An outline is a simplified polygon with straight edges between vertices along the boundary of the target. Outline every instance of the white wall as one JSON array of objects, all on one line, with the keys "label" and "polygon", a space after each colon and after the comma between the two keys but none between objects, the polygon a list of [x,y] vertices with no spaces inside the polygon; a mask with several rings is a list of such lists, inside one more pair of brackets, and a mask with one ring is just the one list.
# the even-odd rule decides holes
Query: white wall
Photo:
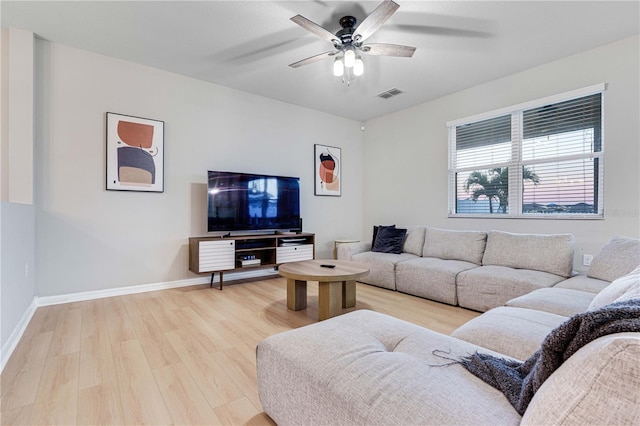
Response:
[{"label": "white wall", "polygon": [[34,38],[33,33],[12,28],[1,30],[0,35],[2,48],[0,52],[0,178],[0,236],[0,372],[4,366],[34,311],[33,303],[35,292],[35,210],[33,204],[33,122],[34,118],[33,93],[34,88],[33,75]]},{"label": "white wall", "polygon": [[[296,176],[301,177],[301,207],[305,231],[316,232],[317,257],[332,256],[333,240],[360,228],[362,215],[362,134],[360,123],[170,73],[44,41],[36,42],[36,258],[38,266],[36,292],[39,297],[195,278],[188,270],[188,237],[206,235],[206,173],[208,169]],[[107,111],[165,121],[165,193],[105,191],[105,115]],[[316,143],[341,146],[343,162],[343,197],[315,197],[313,187],[313,147]]]},{"label": "white wall", "polygon": [[[640,135],[638,121],[640,114],[640,42],[636,36],[478,86],[403,111],[366,122],[364,161],[364,207],[363,236],[370,236],[372,224],[423,225],[456,229],[474,229],[545,233],[570,232],[576,236],[576,268],[581,269],[582,253],[595,254],[612,235],[640,237]],[[447,182],[448,146],[446,122],[603,82],[608,84],[605,94],[605,189],[605,220],[468,219],[447,217]]]}]

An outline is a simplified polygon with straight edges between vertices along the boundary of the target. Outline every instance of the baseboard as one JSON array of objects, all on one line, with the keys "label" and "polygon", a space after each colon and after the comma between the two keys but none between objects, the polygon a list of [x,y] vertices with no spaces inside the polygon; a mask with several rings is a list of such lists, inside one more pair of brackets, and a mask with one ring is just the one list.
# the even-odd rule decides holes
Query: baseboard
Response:
[{"label": "baseboard", "polygon": [[[92,291],[66,294],[62,295],[35,297],[36,307],[68,303],[82,301],[133,294],[177,288],[210,283],[210,275],[197,278],[139,285]],[[224,282],[277,275],[277,272],[270,269],[253,269],[246,271],[230,272],[224,274]],[[214,284],[219,282],[219,274],[215,274]]]},{"label": "baseboard", "polygon": [[13,353],[24,333],[37,308],[36,299],[34,296],[34,298],[22,316],[19,322],[0,351],[0,373],[2,372],[6,364]]}]

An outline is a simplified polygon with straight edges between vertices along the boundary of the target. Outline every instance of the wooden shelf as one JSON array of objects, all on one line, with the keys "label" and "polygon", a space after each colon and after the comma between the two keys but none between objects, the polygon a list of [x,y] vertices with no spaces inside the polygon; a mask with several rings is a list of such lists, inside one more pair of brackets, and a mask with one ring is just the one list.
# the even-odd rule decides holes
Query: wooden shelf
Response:
[{"label": "wooden shelf", "polygon": [[[211,273],[211,287],[217,271],[220,275],[220,291],[223,287],[223,272],[230,271],[274,267],[284,263],[315,259],[315,234],[311,233],[299,233],[301,234],[251,235],[224,237],[189,237],[189,270],[198,274]],[[238,255],[250,255],[255,255],[255,259],[260,259],[260,265],[237,266]]]}]

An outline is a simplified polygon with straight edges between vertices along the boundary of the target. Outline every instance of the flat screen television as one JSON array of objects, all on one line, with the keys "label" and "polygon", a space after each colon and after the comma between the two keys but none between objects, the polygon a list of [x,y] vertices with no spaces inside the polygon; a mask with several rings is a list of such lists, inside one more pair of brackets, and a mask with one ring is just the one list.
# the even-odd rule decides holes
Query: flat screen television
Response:
[{"label": "flat screen television", "polygon": [[208,232],[255,231],[297,231],[300,227],[300,185],[299,178],[219,171],[208,171],[208,201],[207,205],[208,219]]}]

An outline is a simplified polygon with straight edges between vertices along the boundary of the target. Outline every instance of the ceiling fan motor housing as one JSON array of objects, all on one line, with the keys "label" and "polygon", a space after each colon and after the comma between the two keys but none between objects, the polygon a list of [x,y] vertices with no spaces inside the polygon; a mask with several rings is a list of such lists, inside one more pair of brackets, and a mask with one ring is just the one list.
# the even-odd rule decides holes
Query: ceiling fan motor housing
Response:
[{"label": "ceiling fan motor housing", "polygon": [[357,21],[355,17],[351,16],[343,16],[339,21],[342,29],[337,32],[336,35],[341,41],[343,46],[346,45],[350,45],[354,43],[353,37],[354,29]]}]

